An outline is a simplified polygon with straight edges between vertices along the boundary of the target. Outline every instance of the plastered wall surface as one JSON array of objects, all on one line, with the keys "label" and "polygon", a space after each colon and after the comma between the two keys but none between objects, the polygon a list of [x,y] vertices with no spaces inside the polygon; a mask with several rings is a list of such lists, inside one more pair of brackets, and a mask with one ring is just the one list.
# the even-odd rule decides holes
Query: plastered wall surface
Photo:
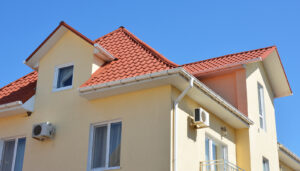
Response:
[{"label": "plastered wall surface", "polygon": [[[198,104],[194,101],[188,97],[184,97],[179,104],[178,111],[178,171],[185,171],[189,170],[194,171],[198,171],[200,167],[200,162],[205,160],[205,137],[208,136],[216,140],[221,142],[228,147],[228,160],[235,164],[236,162],[236,156],[235,133],[235,129],[234,129],[214,115],[213,113],[210,113],[210,127],[206,128],[199,129],[195,129],[190,127],[190,122],[189,117],[194,115],[194,109],[200,107],[205,107]],[[175,100],[178,96],[180,92],[176,88],[172,88],[172,99]],[[221,126],[225,126],[227,128],[228,134],[225,138],[221,136]]]},{"label": "plastered wall surface", "polygon": [[[279,171],[279,162],[277,148],[277,137],[276,132],[275,113],[273,101],[273,94],[267,77],[263,67],[262,63],[247,64],[247,87],[248,115],[251,120],[254,121],[254,125],[251,126],[249,130],[250,148],[251,162],[251,170],[260,171],[263,169],[262,164],[263,157],[268,158],[270,166],[270,170],[275,171]],[[265,109],[266,119],[266,131],[260,128],[259,119],[258,91],[258,81],[264,88]]]},{"label": "plastered wall surface", "polygon": [[[89,78],[92,72],[93,54],[93,47],[72,33],[68,31],[40,62],[39,69],[39,79],[37,84],[35,110],[31,116],[21,115],[10,117],[0,118],[0,137],[5,138],[13,136],[26,136],[26,145],[23,169],[25,171],[81,171],[87,169],[90,124],[119,119],[122,121],[121,162],[120,170],[125,171],[139,170],[150,171],[154,170],[161,171],[170,170],[170,131],[171,87],[167,86],[158,87],[101,99],[89,101],[79,96],[78,87]],[[72,62],[74,65],[74,71],[73,88],[57,92],[53,92],[54,67],[58,65]],[[44,122],[48,121],[55,125],[56,129],[56,134],[53,140],[47,140],[42,142],[31,138],[32,125],[36,123]]]}]

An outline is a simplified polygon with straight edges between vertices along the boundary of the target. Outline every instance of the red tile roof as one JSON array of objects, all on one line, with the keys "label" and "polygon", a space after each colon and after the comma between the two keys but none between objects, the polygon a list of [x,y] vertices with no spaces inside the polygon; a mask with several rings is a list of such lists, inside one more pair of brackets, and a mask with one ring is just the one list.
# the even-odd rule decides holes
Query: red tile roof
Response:
[{"label": "red tile roof", "polygon": [[38,75],[36,71],[34,71],[11,83],[1,88],[0,89],[0,105],[3,104],[17,101],[21,101],[24,103],[29,99],[35,94],[35,91],[37,79],[37,75]]},{"label": "red tile roof", "polygon": [[194,75],[196,75],[200,73],[211,72],[216,71],[216,70],[234,66],[235,65],[245,64],[257,59],[262,60],[269,55],[272,51],[276,49],[276,47],[275,46],[272,46],[264,48],[248,51],[242,52],[226,55],[219,57],[209,59],[195,62],[182,65],[187,71]]},{"label": "red tile roof", "polygon": [[81,86],[82,87],[108,82],[127,78],[170,69],[173,68],[178,67],[178,65],[170,61],[146,44],[124,28],[120,26],[120,28],[94,41],[98,43],[114,56],[118,59],[117,60],[107,63],[96,71],[88,81]]},{"label": "red tile roof", "polygon": [[[111,62],[106,63],[97,70],[81,87],[89,86],[136,76],[147,74],[178,67],[182,67],[192,74],[196,75],[196,74],[209,71],[214,71],[223,68],[230,67],[236,64],[242,64],[247,63],[258,58],[262,60],[275,49],[277,50],[275,46],[227,55],[219,57],[191,63],[180,66],[170,61],[135,36],[126,29],[122,27],[94,41],[91,41],[71,27],[62,22],[56,30],[62,25],[68,28],[79,36],[85,39],[91,44],[97,43],[118,59]],[[2,104],[20,100],[20,101],[24,102],[34,95],[37,78],[37,72],[33,72],[0,89],[0,104]],[[54,31],[50,36],[56,32]],[[47,41],[48,37],[45,41]]]}]

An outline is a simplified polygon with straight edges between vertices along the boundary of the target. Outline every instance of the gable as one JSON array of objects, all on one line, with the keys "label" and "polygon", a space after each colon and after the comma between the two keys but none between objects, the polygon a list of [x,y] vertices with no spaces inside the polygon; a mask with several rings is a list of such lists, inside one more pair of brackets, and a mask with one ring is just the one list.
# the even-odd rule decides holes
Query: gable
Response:
[{"label": "gable", "polygon": [[94,42],[89,39],[62,21],[56,29],[45,39],[31,55],[25,60],[25,64],[34,69],[37,69],[39,65],[39,62],[43,56],[49,52],[49,51],[56,43],[58,41],[63,37],[65,33],[69,31],[81,38],[87,43],[93,46]]}]

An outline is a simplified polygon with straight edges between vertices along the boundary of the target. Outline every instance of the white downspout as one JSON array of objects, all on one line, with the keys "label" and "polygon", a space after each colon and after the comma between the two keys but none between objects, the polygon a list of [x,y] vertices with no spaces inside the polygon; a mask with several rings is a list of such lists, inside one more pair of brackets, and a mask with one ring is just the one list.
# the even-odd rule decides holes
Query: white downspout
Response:
[{"label": "white downspout", "polygon": [[174,109],[173,107],[174,115],[174,122],[173,127],[174,125],[174,130],[173,143],[174,141],[173,148],[173,171],[177,171],[177,147],[178,149],[177,144],[177,112],[178,104],[187,93],[193,86],[194,82],[194,78],[192,76],[190,79],[189,85],[177,98],[174,102]]}]

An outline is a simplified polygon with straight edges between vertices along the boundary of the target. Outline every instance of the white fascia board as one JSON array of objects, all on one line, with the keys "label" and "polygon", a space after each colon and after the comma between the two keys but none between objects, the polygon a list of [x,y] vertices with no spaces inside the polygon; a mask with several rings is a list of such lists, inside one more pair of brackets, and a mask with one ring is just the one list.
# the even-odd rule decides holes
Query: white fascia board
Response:
[{"label": "white fascia board", "polygon": [[33,96],[23,104],[21,101],[17,101],[4,104],[0,105],[0,117],[10,116],[14,115],[23,114],[29,112],[33,112],[34,108],[35,96]]},{"label": "white fascia board", "polygon": [[86,87],[79,88],[79,95],[90,100],[112,96],[130,92],[148,88],[161,86],[166,85],[172,85],[178,89],[182,91],[188,86],[190,78],[194,78],[195,82],[194,81],[195,86],[189,91],[187,95],[204,107],[222,119],[229,124],[236,128],[248,128],[253,122],[247,117],[234,107],[222,98],[193,76],[187,72],[182,68],[177,68],[144,75],[135,77],[128,78],[107,83]]},{"label": "white fascia board", "polygon": [[277,52],[275,51],[273,51],[266,59],[262,61],[264,68],[269,79],[270,84],[272,88],[273,93],[275,98],[283,97],[292,95],[291,89],[286,76],[285,73],[284,69],[281,63],[280,58]]},{"label": "white fascia board", "polygon": [[55,44],[59,39],[63,37],[63,36],[68,30],[65,26],[61,26],[46,42],[42,45],[30,59],[29,61],[25,61],[23,62],[31,68],[35,70],[37,70],[39,66],[39,62],[42,57],[49,52],[49,51]]},{"label": "white fascia board", "polygon": [[29,112],[33,112],[34,110],[35,99],[35,95],[33,96],[22,105],[23,108]]},{"label": "white fascia board", "polygon": [[293,153],[285,147],[282,144],[278,143],[278,150],[279,160],[284,163],[288,166],[292,168],[292,169],[299,170],[300,170],[300,158]]},{"label": "white fascia board", "polygon": [[94,55],[99,58],[107,62],[112,61],[116,58],[115,57],[107,51],[100,45],[97,43],[95,44],[94,45]]}]

